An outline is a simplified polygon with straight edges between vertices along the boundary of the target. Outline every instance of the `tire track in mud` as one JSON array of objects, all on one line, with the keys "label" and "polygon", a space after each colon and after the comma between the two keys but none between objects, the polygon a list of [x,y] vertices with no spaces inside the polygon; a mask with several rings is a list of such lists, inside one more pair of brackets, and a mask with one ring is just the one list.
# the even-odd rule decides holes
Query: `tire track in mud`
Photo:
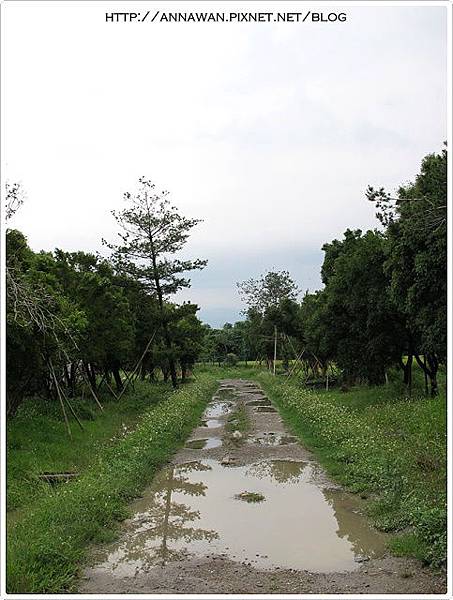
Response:
[{"label": "tire track in mud", "polygon": [[390,557],[385,550],[385,536],[372,529],[364,518],[362,501],[330,481],[314,456],[288,431],[279,414],[258,384],[252,381],[233,379],[223,381],[187,443],[173,458],[172,463],[160,471],[149,488],[131,506],[132,517],[123,523],[119,541],[93,551],[91,565],[84,572],[79,589],[80,593],[396,593],[444,593],[444,577],[421,567],[416,561]]}]

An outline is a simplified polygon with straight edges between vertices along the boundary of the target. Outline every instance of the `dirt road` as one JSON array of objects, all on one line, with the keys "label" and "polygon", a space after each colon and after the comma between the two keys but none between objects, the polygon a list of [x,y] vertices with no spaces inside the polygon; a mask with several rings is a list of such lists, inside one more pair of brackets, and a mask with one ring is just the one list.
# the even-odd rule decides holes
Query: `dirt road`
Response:
[{"label": "dirt road", "polygon": [[286,428],[276,410],[256,383],[243,380],[224,380],[186,446],[175,455],[171,464],[160,472],[149,489],[131,505],[132,518],[124,522],[119,541],[93,553],[91,566],[84,571],[79,593],[257,593],[352,593],[407,593],[445,593],[444,578],[429,571],[415,561],[390,557],[385,550],[386,537],[370,527],[364,517],[361,500],[345,492],[330,481],[312,454],[300,445]]}]

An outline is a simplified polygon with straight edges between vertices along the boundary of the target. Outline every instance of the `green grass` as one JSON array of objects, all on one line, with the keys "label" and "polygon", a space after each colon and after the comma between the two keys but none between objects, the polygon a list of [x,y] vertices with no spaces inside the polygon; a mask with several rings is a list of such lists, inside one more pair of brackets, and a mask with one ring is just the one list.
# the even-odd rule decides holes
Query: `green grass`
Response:
[{"label": "green grass", "polygon": [[265,496],[263,494],[255,492],[244,491],[234,496],[236,497],[234,498],[244,501],[248,503],[259,503],[265,500]]},{"label": "green grass", "polygon": [[102,398],[104,409],[103,413],[90,398],[76,398],[71,401],[83,423],[84,431],[73,421],[71,422],[72,440],[68,436],[58,403],[46,401],[40,398],[36,398],[26,401],[15,418],[9,421],[7,427],[7,449],[8,457],[7,480],[7,499],[8,517],[10,521],[16,520],[29,504],[38,498],[53,492],[52,488],[38,479],[38,475],[43,472],[71,472],[82,473],[89,465],[103,447],[114,444],[132,430],[140,416],[144,411],[163,399],[171,392],[170,386],[163,384],[150,385],[144,382],[137,382],[135,389],[125,393],[119,403],[108,397]]},{"label": "green grass", "polygon": [[[281,377],[274,378],[269,373],[260,373],[258,379],[279,408],[282,415],[291,428],[316,454],[331,476],[352,491],[371,498],[369,514],[378,528],[399,534],[389,543],[394,554],[414,556],[436,567],[444,566],[446,558],[446,403],[444,393],[433,399],[420,395],[420,385],[411,400],[405,398],[398,382],[393,380],[388,386],[354,388],[346,393],[336,390],[326,392],[310,391],[291,381],[286,383]],[[443,381],[441,388],[446,389]]]},{"label": "green grass", "polygon": [[249,427],[249,421],[245,407],[241,405],[233,412],[229,415],[227,421],[225,425],[225,430],[231,433],[237,431],[243,433],[247,431]]},{"label": "green grass", "polygon": [[[119,435],[113,443],[103,446],[92,460],[85,459],[89,464],[78,479],[58,486],[41,495],[36,495],[34,502],[28,504],[22,514],[8,530],[7,559],[7,587],[9,593],[58,593],[74,590],[80,569],[85,559],[87,547],[92,543],[104,542],[114,537],[117,523],[127,515],[127,505],[152,479],[155,473],[185,440],[198,421],[217,384],[214,375],[200,374],[195,381],[170,394],[143,413],[135,430],[125,436]],[[64,466],[69,463],[57,461],[49,464]],[[155,386],[148,386],[149,394],[153,395]],[[23,497],[21,506],[25,507],[25,502]],[[14,452],[11,448],[11,461]]]},{"label": "green grass", "polygon": [[413,396],[408,400],[400,369],[389,373],[389,384],[381,386],[355,386],[345,393],[338,389],[310,391],[294,378],[288,380],[283,373],[274,378],[266,369],[251,365],[239,365],[235,368],[204,367],[205,372],[218,372],[220,377],[253,379],[260,383],[279,408],[283,418],[292,430],[317,456],[332,478],[341,483],[348,489],[368,500],[369,516],[378,528],[392,533],[390,547],[394,554],[413,556],[435,567],[444,567],[446,559],[446,378],[443,368],[438,374],[439,394],[436,398],[425,398],[423,373],[415,364],[413,370]]}]

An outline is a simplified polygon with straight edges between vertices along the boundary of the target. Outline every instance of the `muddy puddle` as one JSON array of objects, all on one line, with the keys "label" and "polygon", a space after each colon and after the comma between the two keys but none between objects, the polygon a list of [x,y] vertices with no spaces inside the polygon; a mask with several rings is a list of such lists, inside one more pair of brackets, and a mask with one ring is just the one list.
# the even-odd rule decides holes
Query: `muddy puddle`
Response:
[{"label": "muddy puddle", "polygon": [[[129,577],[157,566],[194,557],[210,557],[218,555],[263,569],[283,568],[304,569],[314,572],[351,571],[359,568],[361,558],[379,556],[384,553],[384,536],[370,529],[360,511],[360,506],[355,498],[340,491],[322,489],[316,482],[316,468],[312,464],[298,461],[266,460],[245,466],[225,468],[219,461],[205,459],[166,468],[160,472],[144,497],[136,501],[131,507],[135,514],[127,523],[123,538],[94,569],[118,577]],[[245,495],[261,501],[257,502],[237,501]]]},{"label": "muddy puddle", "polygon": [[201,426],[207,428],[218,428],[222,426],[222,421],[218,419],[205,419],[201,421]]},{"label": "muddy puddle", "polygon": [[223,416],[227,414],[231,411],[232,406],[233,406],[231,402],[217,401],[210,404],[206,409],[204,413],[204,418],[215,418]]},{"label": "muddy puddle", "polygon": [[211,449],[219,447],[222,445],[222,439],[213,437],[211,438],[193,439],[186,442],[185,447],[191,449]]},{"label": "muddy puddle", "polygon": [[298,441],[296,437],[290,435],[278,433],[270,432],[265,432],[258,436],[251,438],[248,442],[268,446],[276,446],[292,444]]}]

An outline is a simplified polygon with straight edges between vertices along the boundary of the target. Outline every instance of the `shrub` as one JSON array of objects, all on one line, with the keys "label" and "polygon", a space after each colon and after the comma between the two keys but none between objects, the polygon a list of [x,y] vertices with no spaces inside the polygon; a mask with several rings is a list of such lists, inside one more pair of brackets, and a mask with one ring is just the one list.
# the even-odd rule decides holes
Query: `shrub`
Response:
[{"label": "shrub", "polygon": [[224,363],[227,366],[235,366],[238,362],[238,358],[236,354],[232,353],[228,353],[226,356]]}]

